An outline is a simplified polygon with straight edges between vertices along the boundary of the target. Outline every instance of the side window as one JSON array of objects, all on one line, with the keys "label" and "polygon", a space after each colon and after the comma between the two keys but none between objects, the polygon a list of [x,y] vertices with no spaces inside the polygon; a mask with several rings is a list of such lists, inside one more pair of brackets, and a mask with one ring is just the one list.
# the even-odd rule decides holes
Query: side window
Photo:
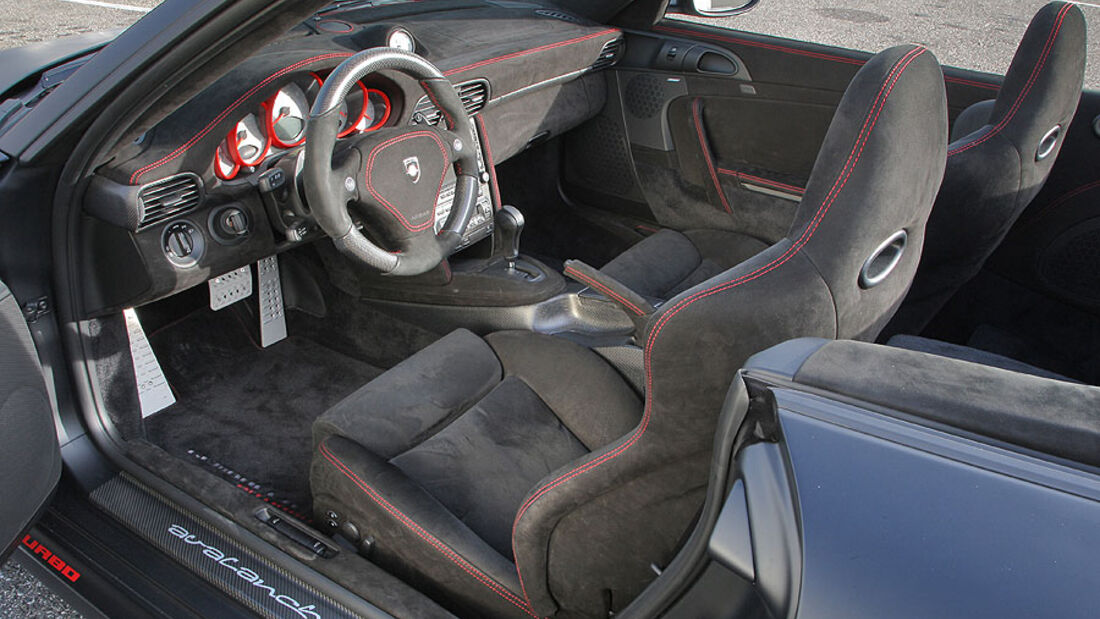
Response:
[{"label": "side window", "polygon": [[[869,52],[875,52],[899,44],[918,42],[930,48],[943,64],[1001,75],[1006,71],[1033,16],[1046,0],[987,3],[965,2],[926,2],[922,0],[905,0],[843,3],[825,0],[794,1],[790,0],[676,0],[670,3],[667,18],[688,21],[710,26]],[[1100,32],[1100,5],[1082,4],[1090,32]],[[1100,88],[1100,62],[1090,62],[1086,68],[1085,87]],[[1090,36],[1088,47],[1090,59],[1100,56],[1100,39]],[[857,5],[862,8],[839,8],[838,4]]]}]

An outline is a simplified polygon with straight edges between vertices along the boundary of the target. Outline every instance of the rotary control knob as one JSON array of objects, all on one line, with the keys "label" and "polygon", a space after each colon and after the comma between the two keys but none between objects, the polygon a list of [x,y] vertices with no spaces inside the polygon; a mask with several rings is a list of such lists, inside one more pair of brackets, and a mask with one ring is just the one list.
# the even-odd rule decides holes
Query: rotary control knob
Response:
[{"label": "rotary control knob", "polygon": [[201,258],[205,247],[202,235],[193,224],[186,221],[178,221],[167,226],[164,232],[162,245],[166,257],[174,264],[185,267],[192,266]]}]

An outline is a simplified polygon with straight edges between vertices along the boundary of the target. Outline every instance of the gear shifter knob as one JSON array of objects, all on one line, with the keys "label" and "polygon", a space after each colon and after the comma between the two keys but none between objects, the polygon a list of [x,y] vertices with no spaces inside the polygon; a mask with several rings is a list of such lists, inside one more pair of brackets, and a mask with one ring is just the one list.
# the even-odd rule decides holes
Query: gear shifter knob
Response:
[{"label": "gear shifter knob", "polygon": [[495,224],[500,233],[505,260],[509,269],[514,269],[519,255],[519,249],[520,239],[525,222],[522,214],[515,206],[505,205],[495,214]]}]

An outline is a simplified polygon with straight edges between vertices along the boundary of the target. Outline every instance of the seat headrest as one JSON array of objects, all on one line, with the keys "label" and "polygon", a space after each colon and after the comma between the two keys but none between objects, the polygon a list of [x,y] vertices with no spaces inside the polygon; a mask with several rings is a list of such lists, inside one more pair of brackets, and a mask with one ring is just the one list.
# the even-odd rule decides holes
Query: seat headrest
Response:
[{"label": "seat headrest", "polygon": [[[1051,2],[1038,11],[1032,20],[1018,48],[1006,75],[987,125],[951,144],[949,155],[957,155],[975,148],[1000,135],[1012,141],[1024,156],[1034,155],[1041,139],[1057,125],[1067,127],[1077,107],[1083,82],[1086,57],[1086,22],[1081,9],[1074,4],[1065,2]],[[1053,161],[1053,156],[1043,158]]]}]

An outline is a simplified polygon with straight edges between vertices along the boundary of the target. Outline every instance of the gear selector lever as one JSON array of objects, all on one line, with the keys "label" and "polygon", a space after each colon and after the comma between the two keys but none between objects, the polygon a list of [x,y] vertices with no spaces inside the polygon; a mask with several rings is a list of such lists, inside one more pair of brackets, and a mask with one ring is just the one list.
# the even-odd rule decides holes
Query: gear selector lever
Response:
[{"label": "gear selector lever", "polygon": [[525,222],[522,214],[516,207],[509,205],[503,205],[495,216],[495,224],[500,235],[503,254],[509,271],[515,270],[519,254],[520,239]]}]

